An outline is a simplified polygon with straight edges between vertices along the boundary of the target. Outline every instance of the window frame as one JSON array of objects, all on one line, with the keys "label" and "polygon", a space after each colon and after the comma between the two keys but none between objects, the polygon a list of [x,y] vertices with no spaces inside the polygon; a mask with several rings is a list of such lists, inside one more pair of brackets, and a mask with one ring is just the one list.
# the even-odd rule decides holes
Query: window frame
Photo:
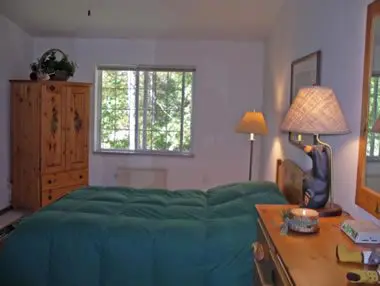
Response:
[{"label": "window frame", "polygon": [[[159,65],[97,65],[95,69],[94,108],[93,147],[93,153],[110,154],[120,154],[154,156],[194,157],[193,149],[194,139],[193,121],[194,119],[194,99],[196,75],[196,68],[193,66],[181,66]],[[101,112],[102,95],[101,91],[102,85],[102,71],[106,70],[117,71],[133,70],[142,71],[140,70],[155,71],[164,71],[193,72],[191,103],[190,141],[190,146],[189,151],[176,151],[162,150],[158,151],[154,150],[144,150],[140,149],[136,150],[107,149],[101,148],[101,123],[102,119]],[[184,121],[182,117],[180,121]],[[138,133],[136,130],[136,136]]]}]

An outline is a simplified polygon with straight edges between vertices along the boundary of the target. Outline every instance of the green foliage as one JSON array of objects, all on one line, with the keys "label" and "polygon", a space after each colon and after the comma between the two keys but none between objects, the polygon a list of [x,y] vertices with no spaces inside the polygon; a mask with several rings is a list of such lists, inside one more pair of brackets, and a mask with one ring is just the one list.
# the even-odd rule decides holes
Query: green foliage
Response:
[{"label": "green foliage", "polygon": [[143,150],[161,151],[184,152],[190,151],[191,139],[191,122],[192,98],[193,72],[144,71],[126,70],[127,71],[102,70],[102,80],[101,93],[102,97],[101,108],[101,148],[106,149]]},{"label": "green foliage", "polygon": [[[369,108],[368,111],[368,130],[370,130],[379,116],[380,114],[380,76],[372,76],[370,82]],[[367,156],[372,157],[376,156],[380,156],[380,138],[378,133],[368,132],[367,144],[366,149]]]},{"label": "green foliage", "polygon": [[62,71],[66,72],[69,77],[73,76],[76,70],[77,66],[75,62],[73,61],[68,60],[68,58],[63,56],[59,59],[57,59],[56,52],[57,51],[53,51],[44,59],[38,59],[30,65],[30,67],[33,72],[37,72],[38,70],[39,65],[40,67],[40,72],[47,74],[51,74],[57,71]]}]

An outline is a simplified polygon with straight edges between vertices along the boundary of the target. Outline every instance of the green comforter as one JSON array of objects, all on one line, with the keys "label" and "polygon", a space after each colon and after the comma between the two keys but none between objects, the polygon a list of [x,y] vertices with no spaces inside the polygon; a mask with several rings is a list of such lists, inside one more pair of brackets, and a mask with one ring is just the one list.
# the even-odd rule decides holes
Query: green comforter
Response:
[{"label": "green comforter", "polygon": [[233,184],[217,187],[204,192],[199,190],[182,190],[178,191],[158,190],[140,190],[128,188],[100,187],[91,187],[78,190],[23,220],[11,234],[0,251],[0,285],[6,286],[247,286],[252,284],[253,267],[250,245],[256,238],[256,212],[254,204],[282,204],[286,202],[275,184],[266,182]]}]

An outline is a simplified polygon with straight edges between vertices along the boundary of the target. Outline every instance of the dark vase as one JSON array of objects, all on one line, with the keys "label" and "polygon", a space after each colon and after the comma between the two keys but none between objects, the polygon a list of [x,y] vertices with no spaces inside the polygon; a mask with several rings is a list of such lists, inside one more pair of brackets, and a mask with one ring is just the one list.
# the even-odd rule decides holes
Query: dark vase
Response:
[{"label": "dark vase", "polygon": [[30,75],[30,80],[35,81],[39,80],[38,79],[37,73],[35,72],[31,72]]}]

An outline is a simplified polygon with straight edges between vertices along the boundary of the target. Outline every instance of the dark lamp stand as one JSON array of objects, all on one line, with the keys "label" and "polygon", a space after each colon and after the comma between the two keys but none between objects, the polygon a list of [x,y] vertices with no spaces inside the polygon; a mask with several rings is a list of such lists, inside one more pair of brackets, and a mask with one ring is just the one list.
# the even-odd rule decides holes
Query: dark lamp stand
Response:
[{"label": "dark lamp stand", "polygon": [[250,135],[250,152],[249,169],[249,181],[253,180],[252,179],[252,171],[253,155],[253,145],[255,140],[255,136],[252,132]]}]

